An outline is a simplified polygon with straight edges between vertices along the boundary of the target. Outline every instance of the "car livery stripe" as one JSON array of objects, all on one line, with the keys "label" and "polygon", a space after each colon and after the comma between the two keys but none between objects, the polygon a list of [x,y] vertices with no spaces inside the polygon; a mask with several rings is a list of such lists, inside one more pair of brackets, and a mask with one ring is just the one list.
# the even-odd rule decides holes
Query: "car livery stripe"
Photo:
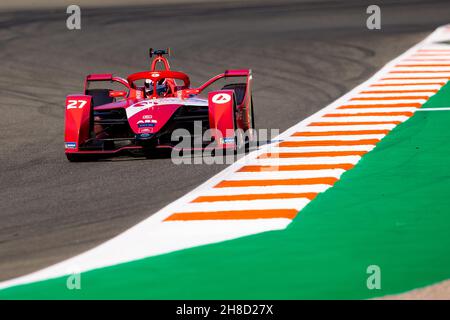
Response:
[{"label": "car livery stripe", "polygon": [[[74,266],[81,272],[202,245],[218,242],[267,231],[284,229],[312,201],[318,201],[318,194],[330,189],[347,170],[351,170],[363,156],[372,150],[380,140],[399,124],[407,120],[450,79],[450,68],[443,71],[441,65],[428,65],[428,61],[439,59],[450,59],[450,51],[447,45],[438,42],[450,39],[443,28],[439,28],[429,37],[389,63],[371,78],[325,108],[287,130],[267,144],[250,153],[195,189],[132,228],[98,247],[73,258],[35,273],[0,284],[0,288],[63,276]],[[424,61],[416,64],[407,63],[411,58]],[[402,107],[404,111],[392,111]]]}]

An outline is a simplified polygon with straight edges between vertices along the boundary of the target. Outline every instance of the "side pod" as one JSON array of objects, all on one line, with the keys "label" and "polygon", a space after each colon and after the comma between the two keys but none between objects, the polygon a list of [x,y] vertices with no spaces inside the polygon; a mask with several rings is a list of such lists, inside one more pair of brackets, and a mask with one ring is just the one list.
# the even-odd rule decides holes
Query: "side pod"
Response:
[{"label": "side pod", "polygon": [[208,99],[209,119],[212,136],[215,140],[218,148],[235,148],[235,99],[233,90],[221,90],[209,92]]},{"label": "side pod", "polygon": [[70,95],[66,97],[65,122],[65,153],[71,153],[79,151],[79,146],[89,139],[90,129],[91,103],[91,96],[87,95]]}]

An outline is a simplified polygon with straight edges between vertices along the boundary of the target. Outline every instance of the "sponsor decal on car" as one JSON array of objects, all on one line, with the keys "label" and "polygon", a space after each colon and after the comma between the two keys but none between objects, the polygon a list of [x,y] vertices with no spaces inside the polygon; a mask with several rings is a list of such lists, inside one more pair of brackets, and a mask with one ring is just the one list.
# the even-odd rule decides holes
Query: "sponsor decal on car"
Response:
[{"label": "sponsor decal on car", "polygon": [[65,144],[65,148],[68,149],[76,149],[77,147],[77,143],[75,142],[66,142]]},{"label": "sponsor decal on car", "polygon": [[155,123],[142,123],[138,124],[138,127],[141,128],[150,127],[154,127],[155,125]]},{"label": "sponsor decal on car", "polygon": [[140,120],[137,122],[138,128],[153,127],[154,127],[157,122],[156,120]]},{"label": "sponsor decal on car", "polygon": [[218,93],[212,97],[212,102],[218,104],[223,104],[229,102],[231,99],[231,95],[226,93]]}]

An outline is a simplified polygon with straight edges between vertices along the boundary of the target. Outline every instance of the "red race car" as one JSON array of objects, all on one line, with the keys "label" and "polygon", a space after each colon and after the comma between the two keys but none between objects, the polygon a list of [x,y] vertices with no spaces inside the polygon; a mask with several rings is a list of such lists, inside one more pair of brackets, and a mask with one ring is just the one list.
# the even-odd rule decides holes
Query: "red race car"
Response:
[{"label": "red race car", "polygon": [[[108,74],[93,74],[86,76],[84,94],[69,94],[66,99],[65,122],[65,153],[69,161],[79,161],[126,153],[130,155],[151,155],[162,149],[172,150],[179,147],[194,149],[216,148],[240,150],[256,138],[253,132],[254,124],[252,93],[252,80],[251,69],[229,70],[212,78],[197,88],[190,88],[190,78],[184,73],[171,70],[167,58],[163,55],[169,55],[169,50],[150,50],[150,58],[154,57],[150,70],[131,74],[126,79]],[[184,139],[184,143],[179,142]]]}]

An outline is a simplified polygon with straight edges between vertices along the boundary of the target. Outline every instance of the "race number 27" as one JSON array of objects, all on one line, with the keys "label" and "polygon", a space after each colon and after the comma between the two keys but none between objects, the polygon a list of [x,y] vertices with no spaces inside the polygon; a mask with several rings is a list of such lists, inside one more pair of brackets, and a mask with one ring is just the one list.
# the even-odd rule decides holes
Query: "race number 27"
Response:
[{"label": "race number 27", "polygon": [[82,100],[68,100],[67,107],[67,109],[82,109],[87,102],[88,101]]}]

